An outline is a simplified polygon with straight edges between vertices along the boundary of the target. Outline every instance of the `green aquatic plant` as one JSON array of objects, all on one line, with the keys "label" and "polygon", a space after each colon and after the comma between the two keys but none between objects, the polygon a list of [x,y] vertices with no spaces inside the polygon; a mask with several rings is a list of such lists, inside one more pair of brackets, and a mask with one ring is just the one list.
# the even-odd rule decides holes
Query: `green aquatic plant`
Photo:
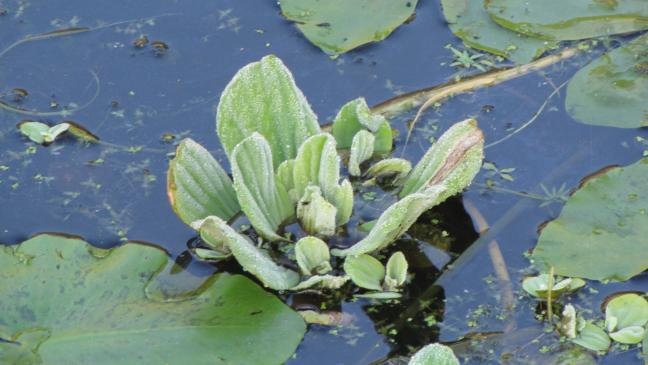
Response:
[{"label": "green aquatic plant", "polygon": [[[217,160],[204,148],[189,138],[181,142],[169,167],[167,183],[169,200],[176,214],[199,233],[205,246],[196,251],[198,258],[221,259],[233,256],[244,269],[259,279],[265,286],[277,290],[302,290],[312,288],[339,288],[351,278],[359,286],[391,294],[382,296],[399,297],[397,290],[406,282],[407,262],[403,253],[394,254],[387,263],[386,270],[371,254],[386,247],[406,232],[421,214],[467,187],[480,169],[483,157],[483,136],[475,120],[470,119],[451,126],[412,170],[410,161],[394,158],[382,160],[392,149],[392,130],[386,118],[372,112],[362,97],[347,103],[336,116],[330,133],[321,131],[315,115],[284,64],[276,56],[268,56],[242,68],[223,91],[217,110],[217,132],[232,169],[231,179]],[[354,189],[351,181],[340,176],[342,158],[339,150],[350,149],[348,171],[354,180],[392,175],[401,199],[385,210],[365,238],[348,248],[329,250],[325,240],[343,230],[353,214]],[[282,232],[282,227],[297,222],[303,233],[294,250],[300,272],[278,265],[265,242],[285,245],[292,238]],[[259,237],[258,244],[229,225],[243,213]],[[371,285],[359,277],[359,273],[365,269],[353,265],[360,260],[372,261],[380,277],[370,277]],[[332,275],[331,255],[345,257],[346,274]],[[364,168],[371,160],[380,160],[369,168]]]},{"label": "green aquatic plant", "polygon": [[459,365],[459,362],[451,348],[441,344],[436,343],[434,344],[426,345],[414,354],[408,363],[408,365]]}]

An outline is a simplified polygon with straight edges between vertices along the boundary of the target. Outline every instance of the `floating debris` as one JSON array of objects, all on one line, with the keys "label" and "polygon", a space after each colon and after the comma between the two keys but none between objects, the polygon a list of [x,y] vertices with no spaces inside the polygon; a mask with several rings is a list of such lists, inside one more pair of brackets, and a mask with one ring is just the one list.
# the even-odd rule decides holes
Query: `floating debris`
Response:
[{"label": "floating debris", "polygon": [[136,48],[140,49],[145,47],[149,42],[148,38],[147,37],[143,35],[135,40],[134,42],[133,40],[133,46]]},{"label": "floating debris", "polygon": [[168,51],[169,47],[165,42],[159,41],[155,41],[151,42],[151,47],[153,47],[155,54],[159,56],[164,54]]}]

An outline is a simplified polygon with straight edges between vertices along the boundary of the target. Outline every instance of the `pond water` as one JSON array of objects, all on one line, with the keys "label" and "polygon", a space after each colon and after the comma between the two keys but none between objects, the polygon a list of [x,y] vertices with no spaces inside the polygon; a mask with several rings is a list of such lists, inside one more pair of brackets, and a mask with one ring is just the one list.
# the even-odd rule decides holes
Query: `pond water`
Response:
[{"label": "pond water", "polygon": [[[461,42],[449,31],[437,0],[419,2],[415,20],[399,28],[383,42],[369,45],[332,59],[310,44],[290,22],[282,18],[273,0],[157,1],[4,0],[0,6],[8,12],[0,17],[0,50],[30,34],[39,34],[59,28],[92,27],[90,32],[20,44],[0,57],[0,94],[22,87],[30,93],[19,106],[55,115],[24,115],[0,109],[0,199],[0,243],[16,244],[39,232],[62,232],[79,235],[101,247],[111,247],[127,240],[147,241],[165,248],[184,266],[196,274],[207,275],[215,270],[213,266],[192,261],[186,250],[195,233],[176,218],[166,199],[166,171],[177,140],[189,136],[205,146],[229,169],[215,133],[214,112],[221,91],[239,68],[272,52],[285,62],[322,122],[332,119],[342,104],[363,95],[371,106],[403,93],[447,82],[456,75],[447,43],[461,49]],[[380,305],[365,299],[336,301],[333,308],[353,316],[353,325],[336,329],[312,325],[289,364],[380,364],[434,341],[452,343],[465,364],[554,364],[556,354],[567,347],[534,316],[537,303],[519,290],[522,277],[530,273],[526,252],[536,245],[539,225],[557,216],[564,201],[538,199],[543,187],[570,190],[576,188],[583,177],[609,165],[626,165],[640,159],[646,146],[637,137],[648,138],[647,130],[598,127],[577,123],[564,110],[564,92],[551,93],[601,50],[595,50],[503,84],[457,96],[424,114],[406,148],[403,141],[414,112],[390,120],[399,133],[395,154],[417,161],[435,138],[455,122],[474,116],[485,133],[487,144],[499,140],[531,119],[546,101],[546,106],[532,124],[510,138],[486,149],[486,160],[501,169],[516,168],[506,180],[483,170],[461,199],[453,199],[424,216],[399,246],[410,258],[415,278],[400,304]],[[18,133],[14,126],[24,118],[56,123],[69,119],[81,124],[101,138],[100,145],[84,145],[68,139],[46,147],[36,146]],[[645,273],[623,283],[591,284],[587,294],[574,295],[571,301],[594,308],[609,294],[623,290],[647,291],[648,277]],[[500,249],[513,284],[514,310],[506,309],[489,252],[494,241]],[[615,351],[594,361],[599,364],[643,364],[638,350]],[[166,52],[134,48],[133,43],[141,34],[169,45]],[[321,298],[299,295],[285,298],[290,305],[320,304]],[[484,334],[479,340],[454,343],[469,334]],[[376,218],[381,209],[368,207],[365,220]],[[64,118],[59,111],[76,106],[81,109]],[[437,269],[464,253],[443,274]]]}]

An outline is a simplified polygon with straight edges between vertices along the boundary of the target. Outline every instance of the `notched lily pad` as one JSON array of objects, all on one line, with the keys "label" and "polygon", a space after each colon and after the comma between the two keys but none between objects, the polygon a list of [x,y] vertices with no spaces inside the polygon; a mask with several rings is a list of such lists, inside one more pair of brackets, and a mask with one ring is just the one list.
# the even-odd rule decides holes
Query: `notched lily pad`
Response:
[{"label": "notched lily pad", "polygon": [[308,40],[329,55],[337,55],[367,43],[380,41],[387,37],[395,29],[410,18],[414,13],[418,0],[325,0],[281,0],[280,5],[282,14],[288,19],[294,22]]},{"label": "notched lily pad", "polygon": [[648,269],[648,242],[645,238],[648,234],[648,196],[644,193],[646,179],[648,179],[648,159],[643,159],[631,165],[607,169],[604,173],[595,175],[583,183],[582,187],[569,198],[558,218],[548,223],[542,230],[532,257],[540,267],[546,269],[553,266],[557,275],[595,280],[610,280],[621,281],[626,280]]},{"label": "notched lily pad", "polygon": [[291,356],[306,331],[303,319],[280,301],[243,276],[222,274],[212,276],[197,287],[184,288],[190,295],[162,300],[147,289],[161,280],[160,273],[171,263],[166,252],[152,246],[136,243],[128,243],[110,250],[96,249],[80,239],[51,235],[39,235],[16,246],[0,247],[0,279],[3,283],[0,287],[0,339],[0,364],[103,364],[108,365],[131,364],[160,364],[160,359],[173,364],[185,363],[188,359],[197,364],[239,364],[282,363]]}]

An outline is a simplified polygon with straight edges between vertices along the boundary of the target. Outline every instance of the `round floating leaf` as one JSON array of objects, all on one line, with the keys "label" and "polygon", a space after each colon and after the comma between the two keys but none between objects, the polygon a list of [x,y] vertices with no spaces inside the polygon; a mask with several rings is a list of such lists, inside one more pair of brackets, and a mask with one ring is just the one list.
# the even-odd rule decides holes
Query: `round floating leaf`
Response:
[{"label": "round floating leaf", "polygon": [[274,261],[266,252],[251,242],[249,238],[237,232],[224,221],[217,217],[213,216],[206,219],[201,222],[201,226],[195,228],[201,231],[201,235],[205,235],[205,238],[211,242],[218,242],[223,245],[227,246],[243,269],[255,276],[266,286],[272,289],[279,290],[286,290],[291,288],[298,284],[299,280],[299,275],[295,272],[278,265]]},{"label": "round floating leaf", "polygon": [[571,277],[578,277],[595,280],[626,280],[648,269],[648,220],[648,195],[643,192],[648,176],[648,159],[643,159],[636,163],[625,167],[615,167],[590,176],[568,200],[558,218],[550,222],[542,229],[538,243],[532,255],[538,266],[547,269],[553,265],[556,274]]},{"label": "round floating leaf", "polygon": [[382,282],[385,275],[385,267],[375,258],[368,255],[361,255],[359,256],[350,256],[346,258],[343,266],[345,272],[357,286],[367,289],[382,291]]},{"label": "round floating leaf", "polygon": [[313,0],[283,0],[279,3],[283,15],[295,23],[308,40],[328,54],[335,55],[346,52],[363,44],[380,41],[387,37],[392,31],[413,15],[418,0],[329,0],[325,1]]},{"label": "round floating leaf", "polygon": [[529,36],[553,40],[574,40],[632,32],[648,29],[648,3],[644,0],[544,0],[540,1],[518,0],[489,0],[485,2],[487,11],[493,20],[504,27]]},{"label": "round floating leaf", "polygon": [[581,346],[596,352],[606,352],[610,346],[611,342],[609,337],[604,330],[590,322],[585,322],[582,326],[577,337],[571,340],[574,343]]},{"label": "round floating leaf", "polygon": [[207,364],[279,364],[287,360],[297,347],[305,331],[303,319],[274,296],[270,295],[243,276],[222,274],[213,276],[198,285],[174,281],[178,294],[164,299],[155,291],[172,262],[164,251],[149,245],[129,243],[110,250],[96,249],[79,239],[52,235],[39,235],[19,245],[0,248],[0,297],[0,364],[96,364],[101,365],[182,363]]},{"label": "round floating leaf", "polygon": [[269,240],[283,240],[276,232],[280,225],[294,216],[294,207],[291,199],[282,184],[277,184],[272,162],[272,154],[268,142],[259,134],[255,132],[249,137],[240,142],[232,152],[231,161],[236,195],[243,211],[256,231],[263,237]]},{"label": "round floating leaf", "polygon": [[320,274],[324,274],[332,270],[330,263],[330,256],[329,249],[325,242],[316,237],[309,236],[301,239],[295,244],[295,253],[297,262],[301,270],[304,275]]},{"label": "round floating leaf", "polygon": [[240,210],[239,204],[230,178],[220,165],[206,149],[191,139],[184,139],[177,148],[175,157],[170,161],[167,177],[167,194],[173,209],[183,222],[189,225],[193,222],[214,215],[226,220],[232,219]]},{"label": "round floating leaf", "polygon": [[307,138],[321,132],[316,117],[302,93],[297,87],[290,72],[280,59],[273,55],[269,55],[256,62],[247,65],[238,72],[223,91],[217,110],[217,133],[226,152],[229,157],[238,143],[255,132],[260,133],[268,142],[272,151],[274,168],[286,160],[295,158],[298,148]]},{"label": "round floating leaf", "polygon": [[629,327],[643,327],[648,321],[648,301],[643,297],[633,293],[619,295],[609,301],[605,309],[606,322],[606,326],[609,332],[613,332],[617,330],[622,330]]},{"label": "round floating leaf", "polygon": [[572,117],[581,122],[589,124],[625,128],[636,128],[648,126],[648,60],[648,35],[644,35],[600,57],[578,71],[570,81],[567,88],[566,109]]},{"label": "round floating leaf", "polygon": [[464,41],[468,46],[508,58],[517,63],[522,64],[528,63],[538,57],[553,45],[546,41],[524,36],[518,33],[502,27],[493,21],[489,16],[481,0],[442,0],[443,11],[453,33]]},{"label": "round floating leaf", "polygon": [[440,344],[430,344],[419,350],[409,361],[408,365],[461,365],[454,354],[451,348]]}]

